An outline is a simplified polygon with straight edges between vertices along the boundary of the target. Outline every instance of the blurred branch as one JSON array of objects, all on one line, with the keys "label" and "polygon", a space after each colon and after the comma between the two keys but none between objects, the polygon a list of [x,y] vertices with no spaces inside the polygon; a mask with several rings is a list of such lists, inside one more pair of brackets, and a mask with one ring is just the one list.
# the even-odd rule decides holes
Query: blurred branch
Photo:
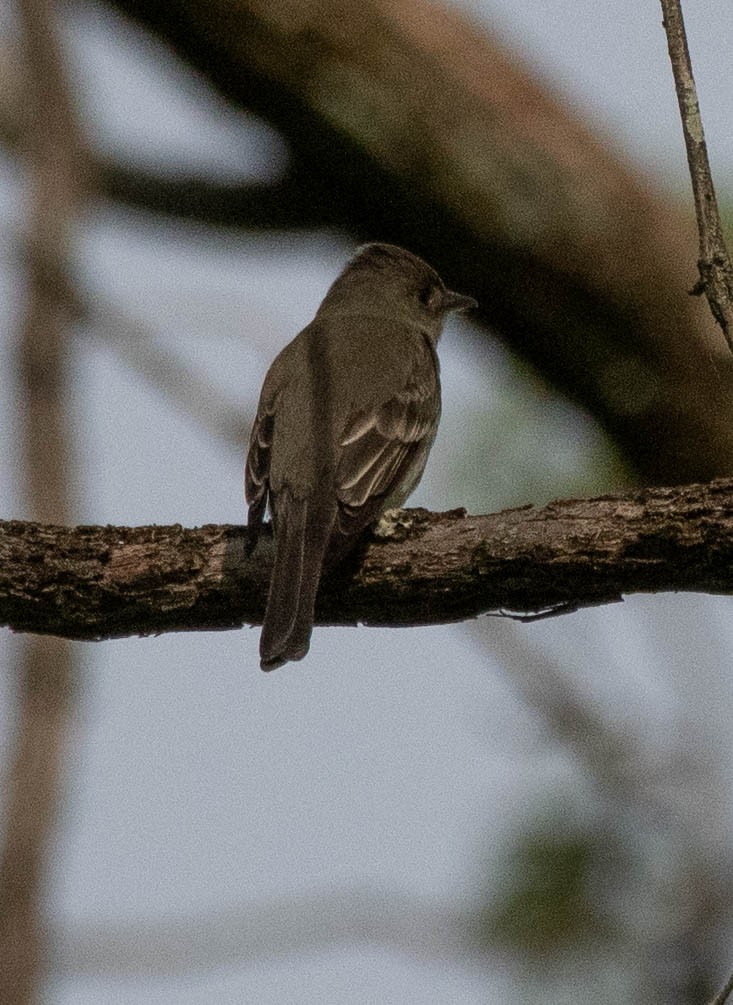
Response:
[{"label": "blurred branch", "polygon": [[[643,903],[667,899],[681,906],[677,914],[671,910],[663,923],[650,926],[648,918],[643,919],[644,939],[629,916],[613,928],[615,940],[623,937],[625,944],[616,946],[617,958],[633,959],[640,972],[636,1000],[699,1004],[702,989],[711,987],[711,974],[719,968],[720,942],[714,936],[729,913],[731,886],[730,855],[709,852],[709,817],[700,814],[702,780],[711,783],[711,764],[686,729],[679,730],[677,746],[660,761],[645,733],[635,735],[628,716],[621,724],[611,715],[604,715],[598,702],[582,691],[584,673],[562,668],[548,653],[532,645],[526,633],[513,624],[496,625],[483,619],[471,623],[469,631],[502,666],[509,680],[530,708],[537,712],[564,752],[572,751],[579,768],[592,783],[598,806],[598,820],[588,833],[600,833],[605,856],[616,845],[628,859],[613,880],[611,901],[621,897],[625,873],[632,875],[637,899],[641,882],[647,887]],[[636,870],[629,861],[642,856],[643,835],[659,857],[665,856],[666,866],[662,877],[647,869]],[[606,885],[595,882],[587,895],[602,917],[610,907],[603,902]],[[685,790],[690,813],[686,816],[677,805]],[[723,799],[726,788],[724,780],[711,798]],[[653,886],[662,882],[663,898],[654,897]],[[549,841],[549,833],[540,836],[540,846]],[[517,920],[517,924],[532,924],[532,918]],[[584,810],[591,809],[584,797]],[[676,805],[668,797],[673,792]]]},{"label": "blurred branch", "polygon": [[164,344],[158,335],[146,324],[131,318],[123,311],[102,302],[97,297],[93,301],[75,292],[73,287],[66,285],[70,306],[91,337],[106,345],[119,359],[209,435],[243,451],[248,439],[252,416],[231,404],[204,377],[200,376],[174,351]]},{"label": "blurred branch", "polygon": [[[40,921],[47,848],[59,800],[58,786],[71,702],[72,664],[70,645],[58,639],[30,638],[24,652],[15,739],[7,781],[3,846],[0,861],[0,1000],[16,1005],[39,1001],[43,952]],[[48,0],[18,0],[26,74],[24,97],[26,112],[23,135],[29,180],[30,202],[28,232],[45,259],[66,260],[71,225],[84,177],[85,162],[58,42],[53,3]],[[37,520],[66,522],[70,516],[68,481],[72,468],[64,403],[67,350],[64,335],[69,313],[60,298],[43,280],[38,270],[31,267],[28,274],[27,304],[18,352],[18,374],[21,386],[23,447],[29,508]]]},{"label": "blurred branch", "polygon": [[[733,480],[591,499],[557,502],[540,509],[528,507],[486,516],[467,516],[463,510],[434,515],[423,510],[401,511],[377,528],[381,538],[365,544],[362,554],[323,582],[315,617],[318,624],[424,625],[454,622],[492,611],[537,611],[547,615],[618,601],[624,593],[686,591],[733,594]],[[271,568],[272,552],[269,536],[264,537],[253,556],[247,557],[248,531],[243,527],[210,525],[193,530],[177,526],[67,528],[17,522],[0,522],[0,623],[15,630],[54,634],[77,639],[96,639],[173,631],[236,628],[245,623],[261,623]]]},{"label": "blurred branch", "polygon": [[719,352],[719,339],[705,311],[685,294],[693,237],[679,211],[624,165],[510,55],[456,12],[424,1],[418,13],[412,0],[328,3],[304,7],[293,32],[291,7],[280,0],[108,0],[165,38],[230,99],[261,114],[279,128],[289,142],[292,158],[288,176],[272,186],[220,186],[201,179],[170,180],[100,160],[95,167],[97,185],[115,197],[149,209],[239,226],[266,227],[339,226],[360,238],[391,239],[425,255],[452,284],[478,297],[485,320],[556,386],[596,414],[644,480],[669,483],[707,479],[733,472],[733,361]]},{"label": "blurred branch", "polygon": [[[286,176],[272,183],[222,183],[202,177],[168,176],[136,167],[89,150],[86,154],[88,174],[94,181],[94,194],[141,209],[220,226],[234,226],[265,230],[282,229],[311,229],[337,223],[336,215],[326,207],[314,205],[307,197],[308,189],[301,179],[297,165],[291,162]],[[0,141],[13,150],[21,145],[23,132],[22,74],[13,49],[0,42]]]},{"label": "blurred branch", "polygon": [[23,259],[33,270],[38,283],[65,305],[71,319],[80,322],[87,336],[105,344],[123,363],[213,437],[242,450],[247,441],[252,417],[243,410],[232,405],[205,379],[192,370],[177,353],[169,348],[149,325],[130,317],[123,311],[97,297],[86,296],[72,277],[72,270],[54,254],[50,261],[32,241],[19,241],[23,251]]},{"label": "blurred branch", "polygon": [[[538,713],[563,750],[570,750],[600,792],[604,802],[612,807],[608,816],[618,815],[628,807],[628,801],[639,801],[641,777],[645,779],[647,792],[660,780],[650,768],[645,774],[637,769],[643,758],[641,744],[627,729],[615,729],[606,720],[598,707],[583,694],[579,681],[574,680],[544,651],[532,645],[525,632],[515,623],[498,624],[480,618],[467,626],[471,636],[480,641],[488,653],[502,665],[511,684],[528,706]],[[645,798],[643,802],[645,812],[654,815],[660,808],[656,799],[647,803]]]},{"label": "blurred branch", "polygon": [[84,312],[81,316],[91,335],[109,347],[117,357],[157,391],[164,395],[172,404],[211,436],[236,448],[244,455],[253,416],[232,405],[204,377],[200,376],[175,352],[168,348],[146,324],[130,318],[122,311],[95,301],[94,305],[80,302]]},{"label": "blurred branch", "polygon": [[236,906],[219,912],[154,924],[138,922],[133,926],[96,926],[85,931],[81,926],[71,926],[49,936],[52,946],[51,970],[57,975],[149,978],[185,974],[238,963],[261,964],[266,961],[339,945],[365,943],[436,961],[482,955],[477,919],[468,912],[452,911],[443,904],[393,892],[354,887]]},{"label": "blurred branch", "polygon": [[22,242],[24,259],[34,270],[38,282],[50,287],[50,292],[66,304],[71,319],[80,323],[85,337],[105,344],[123,363],[156,391],[163,395],[182,413],[213,437],[239,450],[244,450],[253,416],[243,409],[233,405],[204,378],[200,377],[175,351],[170,348],[152,327],[99,298],[84,295],[76,284],[69,280],[69,270],[55,261],[44,261],[43,255],[27,241]]},{"label": "blurred branch", "polygon": [[730,347],[733,352],[733,270],[723,234],[709,161],[688,46],[680,0],[661,0],[663,19],[678,100],[694,197],[699,235],[699,255],[698,264],[700,279],[694,292],[706,294],[713,316],[721,327]]},{"label": "blurred branch", "polygon": [[393,240],[428,258],[449,283],[478,297],[485,320],[552,382],[599,417],[636,470],[647,480],[668,483],[702,480],[733,472],[733,364],[706,309],[687,294],[686,262],[694,255],[694,234],[668,200],[658,196],[526,71],[515,53],[508,54],[457,10],[426,0],[333,0],[298,7],[276,0],[111,0],[111,4],[158,34],[235,103],[257,112],[281,130],[291,148],[308,211],[339,222],[357,237]]},{"label": "blurred branch", "polygon": [[138,208],[219,226],[244,227],[256,230],[287,230],[312,229],[335,223],[334,214],[326,215],[321,208],[310,203],[306,189],[295,175],[289,173],[285,178],[273,183],[224,184],[202,178],[168,178],[101,158],[97,163],[99,190],[109,198]]}]

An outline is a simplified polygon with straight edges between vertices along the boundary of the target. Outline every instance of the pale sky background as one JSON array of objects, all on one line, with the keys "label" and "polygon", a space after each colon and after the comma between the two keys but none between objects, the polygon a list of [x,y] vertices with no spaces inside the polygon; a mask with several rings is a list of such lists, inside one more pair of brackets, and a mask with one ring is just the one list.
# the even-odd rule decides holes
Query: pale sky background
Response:
[{"label": "pale sky background", "polygon": [[[183,970],[179,976],[107,976],[87,950],[101,931],[98,958],[125,962],[108,926],[124,924],[145,943],[146,926],[183,924],[228,912],[246,921],[275,902],[364,890],[364,900],[426,904],[438,918],[479,906],[494,882],[505,841],[538,799],[560,796],[573,808],[582,806],[588,782],[513,691],[510,675],[466,627],[417,630],[316,629],[309,659],[266,676],[257,669],[258,630],[188,634],[80,645],[80,702],[67,769],[66,801],[55,844],[47,914],[65,950],[44,1001],[51,1005],[257,1003],[500,1003],[539,999],[510,962],[411,952],[397,937],[380,942],[288,942],[219,960],[213,969]],[[307,322],[352,247],[342,236],[221,234],[101,208],[80,226],[78,254],[93,294],[149,324],[235,404],[250,409],[275,351]],[[679,739],[706,732],[713,747],[730,705],[731,602],[724,598],[664,595],[520,628],[527,641],[557,658],[605,717],[631,734],[644,734],[660,759],[674,756]],[[223,447],[150,389],[108,349],[80,334],[75,348],[72,414],[78,464],[77,520],[97,523],[244,522],[241,449]],[[462,321],[454,321],[441,342],[445,416],[426,476],[412,502],[436,508],[494,508],[581,490],[593,466],[613,469],[595,425],[526,380],[498,346],[490,375],[473,367]],[[634,160],[686,194],[684,152],[658,2],[477,2],[461,5],[497,31]],[[66,36],[91,136],[97,145],[153,166],[166,162],[235,179],[277,170],[285,150],[269,128],[233,113],[161,49],[104,11],[71,9]],[[0,511],[7,517],[25,516],[17,485],[17,439],[11,353],[21,299],[9,235],[22,225],[22,195],[15,162],[0,156]],[[687,0],[685,10],[713,168],[722,188],[732,180],[733,4]],[[699,807],[704,842],[729,844],[731,764],[716,757],[708,781],[723,801]],[[468,465],[484,464],[488,483],[465,498],[465,461],[455,453],[477,422],[487,431]],[[624,975],[610,963],[592,1001],[624,1003]],[[0,676],[0,739],[5,750],[12,731],[12,672]],[[553,1003],[582,1000],[587,974],[560,975]],[[0,634],[0,661],[11,669],[18,640]],[[491,621],[485,631],[501,645],[507,627]],[[660,894],[651,878],[640,894],[651,901]]]}]

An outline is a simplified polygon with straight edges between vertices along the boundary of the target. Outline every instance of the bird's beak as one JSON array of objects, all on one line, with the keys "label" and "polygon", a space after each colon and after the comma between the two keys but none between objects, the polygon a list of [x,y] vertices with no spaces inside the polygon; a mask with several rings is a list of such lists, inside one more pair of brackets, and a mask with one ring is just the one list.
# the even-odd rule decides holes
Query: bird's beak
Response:
[{"label": "bird's beak", "polygon": [[467,296],[448,290],[443,294],[443,303],[445,311],[463,311],[475,308],[479,305],[474,298]]}]

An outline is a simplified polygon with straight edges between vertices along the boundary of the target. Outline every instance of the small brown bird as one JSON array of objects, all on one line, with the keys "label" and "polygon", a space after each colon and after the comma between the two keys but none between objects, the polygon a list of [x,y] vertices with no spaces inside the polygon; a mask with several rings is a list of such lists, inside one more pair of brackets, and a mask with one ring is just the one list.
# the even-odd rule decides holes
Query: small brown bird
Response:
[{"label": "small brown bird", "polygon": [[402,504],[420,480],[437,430],[441,408],[437,345],[447,313],[477,306],[474,299],[449,291],[433,268],[410,252],[389,244],[370,244],[361,248],[330,287],[313,321],[284,348],[272,363],[264,382],[249,444],[245,483],[249,525],[255,540],[269,502],[275,541],[275,557],[260,645],[261,665],[265,671],[304,657],[309,649],[316,595],[323,569],[344,556],[385,509]]}]

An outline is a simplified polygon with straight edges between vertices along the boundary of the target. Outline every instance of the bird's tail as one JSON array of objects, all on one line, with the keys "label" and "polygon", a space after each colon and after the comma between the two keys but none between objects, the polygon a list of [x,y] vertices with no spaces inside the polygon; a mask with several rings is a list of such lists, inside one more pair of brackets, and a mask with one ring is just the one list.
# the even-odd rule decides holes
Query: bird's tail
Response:
[{"label": "bird's tail", "polygon": [[298,500],[288,494],[279,500],[275,541],[275,556],[260,644],[261,668],[269,671],[288,662],[302,659],[308,652],[313,621],[316,596],[321,576],[324,559],[336,513],[325,512],[313,497]]}]

